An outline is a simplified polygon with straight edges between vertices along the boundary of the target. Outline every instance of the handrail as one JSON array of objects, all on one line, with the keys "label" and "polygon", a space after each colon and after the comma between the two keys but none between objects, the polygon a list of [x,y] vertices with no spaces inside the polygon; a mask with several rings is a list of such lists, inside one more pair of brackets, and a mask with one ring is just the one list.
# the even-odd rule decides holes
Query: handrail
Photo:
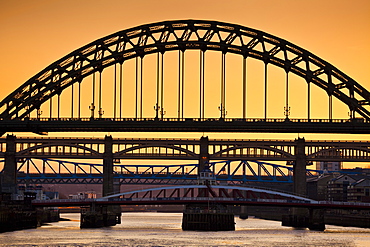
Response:
[{"label": "handrail", "polygon": [[363,118],[345,119],[312,119],[290,118],[154,118],[150,117],[146,118],[111,118],[107,117],[97,118],[89,118],[87,117],[79,118],[59,117],[61,118],[51,117],[40,117],[36,118],[32,118],[16,119],[7,120],[0,118],[0,121],[39,121],[43,122],[50,121],[79,121],[83,122],[98,121],[124,122],[163,122],[234,122],[241,123],[245,122],[250,123],[258,122],[259,123],[263,122],[270,123],[370,123],[370,121]]}]

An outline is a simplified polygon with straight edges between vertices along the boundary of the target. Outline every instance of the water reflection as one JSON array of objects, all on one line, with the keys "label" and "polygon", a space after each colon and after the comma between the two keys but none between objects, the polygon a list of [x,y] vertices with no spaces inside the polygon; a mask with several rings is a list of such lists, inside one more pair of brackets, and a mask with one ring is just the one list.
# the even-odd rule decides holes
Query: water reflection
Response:
[{"label": "water reflection", "polygon": [[236,218],[236,231],[220,232],[181,231],[181,222],[182,214],[178,213],[124,213],[122,217],[122,224],[116,226],[96,229],[79,229],[79,214],[63,214],[62,217],[70,219],[70,221],[62,221],[46,225],[39,228],[5,233],[0,234],[0,246],[255,246],[341,246],[370,246],[370,229],[347,227],[342,227],[327,225],[327,229],[323,232],[305,230],[297,230],[287,227],[282,227],[280,222],[262,220],[254,218],[243,220]]}]

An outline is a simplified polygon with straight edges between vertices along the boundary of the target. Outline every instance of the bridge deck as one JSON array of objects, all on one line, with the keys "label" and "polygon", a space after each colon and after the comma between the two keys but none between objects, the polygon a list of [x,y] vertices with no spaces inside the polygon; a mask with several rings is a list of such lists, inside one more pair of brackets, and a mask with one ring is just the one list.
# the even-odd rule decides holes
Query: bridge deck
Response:
[{"label": "bridge deck", "polygon": [[145,118],[141,119],[133,118],[122,119],[112,118],[97,118],[93,119],[87,118],[31,118],[33,119],[21,120],[14,119],[0,121],[0,129],[4,132],[32,132],[36,133],[59,132],[82,132],[86,131],[95,132],[173,132],[258,132],[281,133],[341,133],[364,134],[370,133],[370,124],[363,121],[354,121],[347,119],[248,119],[231,119],[233,118],[217,119],[213,118],[207,119],[192,118],[180,119],[165,119]]}]

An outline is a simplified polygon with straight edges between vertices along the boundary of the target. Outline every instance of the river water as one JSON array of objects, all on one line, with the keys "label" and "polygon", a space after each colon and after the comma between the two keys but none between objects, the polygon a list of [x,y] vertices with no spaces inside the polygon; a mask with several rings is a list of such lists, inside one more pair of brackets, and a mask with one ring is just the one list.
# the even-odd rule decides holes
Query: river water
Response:
[{"label": "river water", "polygon": [[4,233],[0,233],[0,246],[255,246],[334,246],[338,247],[351,246],[370,246],[370,229],[366,229],[350,227],[342,227],[327,225],[327,229],[322,232],[282,227],[280,222],[257,219],[252,217],[246,220],[241,220],[235,216],[236,231],[214,232],[181,231],[182,213],[153,213],[145,212],[143,213],[122,213],[122,224],[115,226],[96,229],[79,229],[79,214],[61,214],[61,217],[70,220],[51,223],[38,228]]}]

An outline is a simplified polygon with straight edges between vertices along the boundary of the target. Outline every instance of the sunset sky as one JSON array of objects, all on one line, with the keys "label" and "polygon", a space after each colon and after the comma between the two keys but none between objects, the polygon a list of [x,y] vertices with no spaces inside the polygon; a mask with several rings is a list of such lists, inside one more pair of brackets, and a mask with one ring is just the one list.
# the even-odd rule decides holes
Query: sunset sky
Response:
[{"label": "sunset sky", "polygon": [[[0,28],[1,32],[0,47],[0,83],[1,87],[0,98],[2,99],[34,75],[55,61],[69,53],[97,39],[121,30],[148,23],[179,19],[199,19],[223,21],[261,30],[289,41],[311,52],[332,64],[369,90],[370,86],[370,0],[312,0],[308,1],[292,0],[235,0],[223,1],[219,0],[157,1],[144,0],[140,1],[130,1],[110,0],[106,1],[90,0],[14,0],[10,1],[0,0]],[[296,138],[299,134],[223,134],[205,133],[212,138],[234,138],[261,139],[265,138],[292,139]],[[300,134],[308,139],[339,139],[368,140],[368,135],[327,135],[318,135]],[[154,133],[150,137],[173,137],[169,134]],[[143,134],[126,133],[122,135],[132,137],[147,135]],[[95,133],[91,135],[102,137],[108,133]],[[189,135],[198,138],[203,133],[194,133]],[[64,136],[57,133],[50,136]],[[186,134],[176,134],[181,137]],[[112,137],[118,137],[117,133]],[[16,134],[22,136],[27,134]]]}]

